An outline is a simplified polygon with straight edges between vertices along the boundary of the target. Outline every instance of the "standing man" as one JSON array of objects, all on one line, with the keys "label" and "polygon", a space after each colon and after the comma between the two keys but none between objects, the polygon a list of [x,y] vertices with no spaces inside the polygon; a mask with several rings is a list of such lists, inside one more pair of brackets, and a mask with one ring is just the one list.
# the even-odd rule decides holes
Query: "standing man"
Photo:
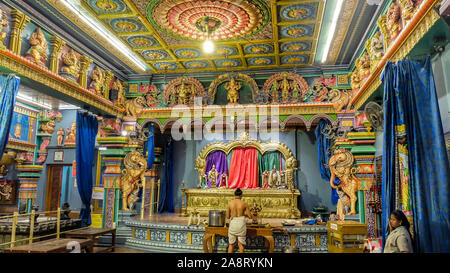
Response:
[{"label": "standing man", "polygon": [[230,222],[228,232],[229,242],[228,253],[233,253],[237,237],[238,243],[240,253],[244,253],[244,249],[246,242],[246,222],[245,217],[253,218],[252,217],[247,203],[241,200],[242,196],[242,192],[238,187],[234,192],[235,199],[228,202],[227,208],[227,219],[230,219]]}]

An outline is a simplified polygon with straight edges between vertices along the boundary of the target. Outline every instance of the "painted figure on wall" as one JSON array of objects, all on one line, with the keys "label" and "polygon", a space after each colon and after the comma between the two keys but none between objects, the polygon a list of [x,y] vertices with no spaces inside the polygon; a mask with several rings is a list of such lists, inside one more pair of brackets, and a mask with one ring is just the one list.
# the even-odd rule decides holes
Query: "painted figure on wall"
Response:
[{"label": "painted figure on wall", "polygon": [[31,36],[29,40],[30,47],[28,51],[26,52],[25,57],[30,60],[39,65],[45,66],[47,62],[48,59],[47,54],[48,44],[46,39],[41,29],[37,28],[36,30]]},{"label": "painted figure on wall", "polygon": [[228,92],[227,97],[229,101],[230,104],[237,104],[239,99],[239,90],[242,87],[240,83],[238,82],[233,78],[231,78],[231,80],[227,83],[226,83],[224,87]]},{"label": "painted figure on wall", "polygon": [[7,34],[8,33],[3,30],[8,27],[9,27],[8,19],[5,11],[4,11],[0,9],[0,48],[5,48],[4,44],[3,43],[6,38]]},{"label": "painted figure on wall", "polygon": [[104,75],[100,68],[97,66],[96,66],[92,73],[91,82],[89,86],[89,90],[100,96],[103,95],[103,88],[104,82],[105,80]]},{"label": "painted figure on wall", "polygon": [[288,73],[286,72],[282,72],[281,90],[282,98],[282,102],[288,102],[289,98],[290,85],[288,79]]},{"label": "painted figure on wall", "polygon": [[62,65],[61,72],[64,74],[68,74],[72,76],[76,79],[80,78],[79,77],[80,65],[79,58],[73,49],[70,49],[68,53],[63,54],[62,58],[63,62],[63,67]]},{"label": "painted figure on wall", "polygon": [[57,144],[58,146],[62,146],[63,144],[63,138],[64,140],[65,133],[62,127],[60,127],[57,133]]},{"label": "painted figure on wall", "polygon": [[360,88],[360,78],[359,73],[357,69],[355,69],[351,74],[351,86],[352,90],[355,90]]},{"label": "painted figure on wall", "polygon": [[126,116],[128,116],[138,118],[143,113],[144,107],[144,103],[145,103],[143,95],[133,99],[128,100],[125,102],[125,106],[126,112],[125,111]]},{"label": "painted figure on wall", "polygon": [[183,77],[182,81],[181,79],[181,85],[180,85],[175,89],[177,89],[178,99],[178,103],[183,105],[187,105],[189,103],[189,99],[188,98],[189,94],[192,94],[191,89],[192,88],[189,88],[186,82],[186,78]]}]

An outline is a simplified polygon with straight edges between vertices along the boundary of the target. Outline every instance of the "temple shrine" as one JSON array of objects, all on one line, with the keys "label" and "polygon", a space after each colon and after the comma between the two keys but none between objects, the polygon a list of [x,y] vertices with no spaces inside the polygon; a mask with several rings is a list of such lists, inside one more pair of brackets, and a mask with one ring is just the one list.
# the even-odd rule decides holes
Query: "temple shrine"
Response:
[{"label": "temple shrine", "polygon": [[[62,0],[0,0],[0,253],[82,252],[185,253],[228,252],[230,243],[232,201],[239,199],[247,205],[245,253],[376,253],[387,252],[450,253],[450,166],[450,0],[206,0]],[[405,236],[405,244],[395,243],[394,236]],[[234,196],[238,189],[242,190],[242,198]]]}]

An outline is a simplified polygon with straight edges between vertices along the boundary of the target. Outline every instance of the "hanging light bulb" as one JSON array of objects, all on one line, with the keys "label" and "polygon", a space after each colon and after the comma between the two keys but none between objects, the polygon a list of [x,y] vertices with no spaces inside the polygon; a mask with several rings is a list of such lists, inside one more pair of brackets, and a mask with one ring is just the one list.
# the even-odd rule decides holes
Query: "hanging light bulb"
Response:
[{"label": "hanging light bulb", "polygon": [[207,39],[203,44],[203,51],[206,53],[212,53],[214,50],[214,44],[211,40]]}]

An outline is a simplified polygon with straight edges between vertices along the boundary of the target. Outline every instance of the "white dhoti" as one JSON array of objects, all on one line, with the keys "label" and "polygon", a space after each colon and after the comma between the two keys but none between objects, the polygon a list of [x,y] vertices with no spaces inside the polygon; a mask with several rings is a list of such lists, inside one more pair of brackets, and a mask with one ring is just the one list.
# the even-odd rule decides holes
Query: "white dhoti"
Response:
[{"label": "white dhoti", "polygon": [[231,218],[231,219],[228,231],[229,244],[235,244],[236,240],[237,237],[240,244],[245,245],[246,243],[246,225],[245,216],[240,216],[242,217],[237,217]]}]

